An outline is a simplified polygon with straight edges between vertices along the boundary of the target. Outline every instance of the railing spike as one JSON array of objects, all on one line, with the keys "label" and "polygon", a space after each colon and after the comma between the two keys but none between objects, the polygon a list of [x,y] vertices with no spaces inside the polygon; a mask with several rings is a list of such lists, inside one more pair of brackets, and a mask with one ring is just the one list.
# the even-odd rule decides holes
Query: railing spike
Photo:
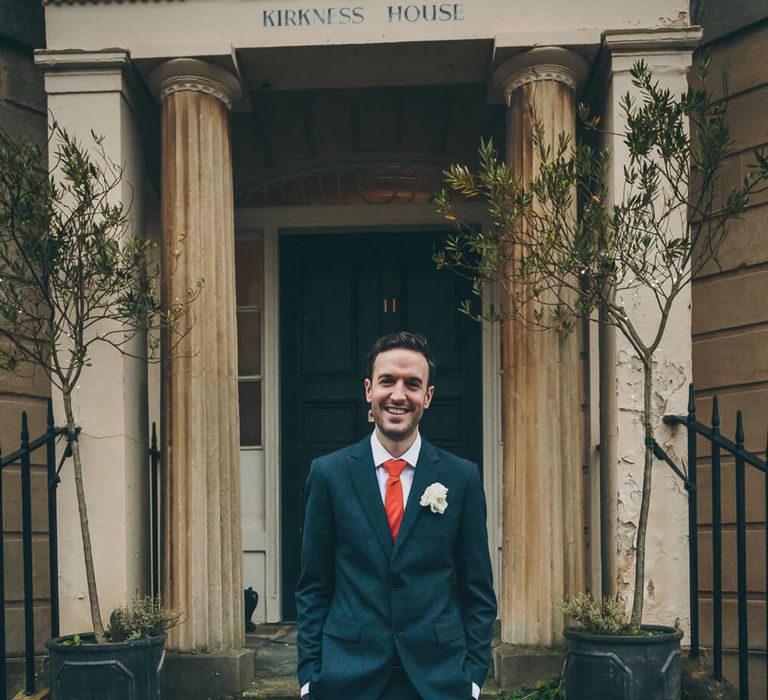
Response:
[{"label": "railing spike", "polygon": [[719,408],[719,404],[717,395],[713,396],[712,419],[712,425],[713,429],[719,429],[720,423]]},{"label": "railing spike", "polygon": [[53,404],[52,399],[48,397],[47,404],[47,416],[46,421],[49,432],[53,432],[52,431],[54,427]]},{"label": "railing spike", "polygon": [[742,411],[738,410],[736,418],[736,430],[735,439],[737,446],[742,447],[745,439],[744,436],[744,429]]},{"label": "railing spike", "polygon": [[689,383],[689,390],[688,413],[690,414],[694,414],[696,413],[694,393],[694,387],[693,383]]},{"label": "railing spike", "polygon": [[22,411],[21,430],[21,440],[25,443],[29,441],[28,420],[26,411]]},{"label": "railing spike", "polygon": [[153,450],[157,448],[157,440],[156,423],[154,422],[152,423],[151,446]]}]

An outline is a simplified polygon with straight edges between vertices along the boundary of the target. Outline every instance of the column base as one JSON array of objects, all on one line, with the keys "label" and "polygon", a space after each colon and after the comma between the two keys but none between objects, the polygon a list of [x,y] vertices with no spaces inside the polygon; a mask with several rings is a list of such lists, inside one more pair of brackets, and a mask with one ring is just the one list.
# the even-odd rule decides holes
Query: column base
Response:
[{"label": "column base", "polygon": [[562,672],[566,654],[564,647],[545,647],[504,644],[500,644],[494,648],[494,678],[502,690],[514,690],[523,685],[533,685],[537,681],[546,681]]},{"label": "column base", "polygon": [[254,677],[254,650],[244,648],[219,650],[208,653],[196,653],[168,652],[165,665],[165,697],[169,700],[222,700],[239,694],[251,685]]}]

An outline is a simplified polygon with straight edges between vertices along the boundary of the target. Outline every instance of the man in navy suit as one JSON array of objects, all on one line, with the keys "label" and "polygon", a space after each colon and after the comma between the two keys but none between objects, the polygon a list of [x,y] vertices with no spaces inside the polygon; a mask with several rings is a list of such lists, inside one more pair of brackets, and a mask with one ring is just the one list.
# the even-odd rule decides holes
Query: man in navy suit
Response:
[{"label": "man in navy suit", "polygon": [[432,400],[435,365],[424,337],[402,331],[379,339],[370,350],[365,392],[376,426],[372,435],[361,442],[313,461],[307,482],[301,571],[296,594],[298,629],[298,674],[302,695],[317,700],[467,700],[478,697],[489,667],[493,624],[497,613],[487,541],[485,496],[477,466],[431,445],[419,435],[419,421]]}]

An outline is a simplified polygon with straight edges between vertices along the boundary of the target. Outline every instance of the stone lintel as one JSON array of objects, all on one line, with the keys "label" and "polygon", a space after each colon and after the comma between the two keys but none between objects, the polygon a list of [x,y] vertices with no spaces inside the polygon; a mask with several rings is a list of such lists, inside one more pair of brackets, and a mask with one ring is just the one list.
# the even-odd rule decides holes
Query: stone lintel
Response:
[{"label": "stone lintel", "polygon": [[250,649],[225,649],[206,653],[185,653],[169,651],[166,656],[165,669],[165,695],[168,700],[206,700],[236,696],[251,685],[254,677],[254,651]]},{"label": "stone lintel", "polygon": [[701,26],[684,26],[682,27],[664,27],[652,29],[623,29],[607,30],[603,32],[602,41],[605,51],[604,60],[600,61],[590,81],[589,91],[592,99],[602,100],[604,94],[608,89],[613,76],[629,73],[637,61],[643,60],[656,75],[663,73],[685,73],[691,65],[694,48],[699,45],[702,35]]},{"label": "stone lintel", "polygon": [[651,52],[691,52],[701,41],[704,32],[700,26],[685,26],[683,27],[668,27],[642,30],[630,29],[608,30],[603,33],[603,44],[613,54],[619,53],[640,54]]},{"label": "stone lintel", "polygon": [[[42,0],[43,5],[78,5],[93,4],[109,4],[113,2],[116,4],[124,2],[126,0]],[[138,0],[138,2],[145,3],[159,2],[158,0]],[[160,0],[167,2],[182,2],[185,0]],[[129,0],[132,2],[137,2],[137,0]]]},{"label": "stone lintel", "polygon": [[603,32],[603,43],[607,50],[608,60],[605,67],[609,71],[604,74],[601,82],[604,86],[611,76],[629,73],[638,61],[643,60],[657,77],[662,74],[685,74],[692,64],[693,52],[701,41],[703,32],[701,27],[694,27],[666,28],[639,30],[616,30]]},{"label": "stone lintel", "polygon": [[36,65],[43,71],[44,77],[45,91],[47,95],[67,95],[97,93],[120,93],[140,118],[152,112],[154,105],[136,73],[134,64],[128,50],[121,48],[108,48],[100,51],[66,50],[51,50],[43,49],[35,51],[34,58]]},{"label": "stone lintel", "polygon": [[41,68],[44,74],[45,90],[48,95],[65,94],[122,92],[128,97],[125,78],[126,70],[130,63],[129,52],[123,49],[109,49],[99,52],[81,51],[77,50],[59,51],[37,50],[34,56],[35,63]]},{"label": "stone lintel", "polygon": [[537,681],[541,680],[545,681],[562,672],[566,655],[565,648],[561,645],[550,647],[517,645],[501,643],[493,649],[494,661],[493,665],[495,678],[502,690],[514,690],[525,684],[532,685]]},{"label": "stone lintel", "polygon": [[85,51],[76,49],[68,50],[57,50],[39,49],[34,52],[35,62],[46,72],[64,71],[68,72],[79,71],[87,72],[102,71],[122,71],[129,63],[129,52],[122,48],[111,48],[100,51]]},{"label": "stone lintel", "polygon": [[57,51],[39,50],[35,51],[34,60],[44,73],[45,89],[48,95],[61,94],[88,93],[125,92],[125,83],[124,79],[130,60],[128,51],[123,49],[109,49],[96,52],[75,50]]},{"label": "stone lintel", "polygon": [[584,28],[543,29],[517,29],[499,33],[494,38],[494,53],[499,56],[499,60],[494,62],[500,65],[508,56],[503,55],[504,51],[525,50],[540,46],[581,47],[598,47],[602,40],[602,32],[596,28]]}]

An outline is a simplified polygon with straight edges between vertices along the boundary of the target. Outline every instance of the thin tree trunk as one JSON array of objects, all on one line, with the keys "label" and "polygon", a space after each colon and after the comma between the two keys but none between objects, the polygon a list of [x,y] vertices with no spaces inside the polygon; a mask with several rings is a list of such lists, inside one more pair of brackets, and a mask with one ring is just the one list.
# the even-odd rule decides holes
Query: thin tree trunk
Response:
[{"label": "thin tree trunk", "polygon": [[67,426],[72,452],[75,482],[83,546],[85,568],[89,595],[90,609],[93,627],[97,643],[102,643],[106,641],[101,615],[96,583],[88,517],[82,475],[82,465],[71,401],[71,390],[67,387],[62,390]]},{"label": "thin tree trunk", "polygon": [[644,394],[643,421],[645,437],[644,465],[641,506],[638,527],[636,548],[634,596],[630,624],[634,627],[639,627],[642,621],[644,597],[645,565],[645,550],[651,491],[653,460],[652,394],[653,383],[652,364],[652,357],[642,357],[643,363]]}]

